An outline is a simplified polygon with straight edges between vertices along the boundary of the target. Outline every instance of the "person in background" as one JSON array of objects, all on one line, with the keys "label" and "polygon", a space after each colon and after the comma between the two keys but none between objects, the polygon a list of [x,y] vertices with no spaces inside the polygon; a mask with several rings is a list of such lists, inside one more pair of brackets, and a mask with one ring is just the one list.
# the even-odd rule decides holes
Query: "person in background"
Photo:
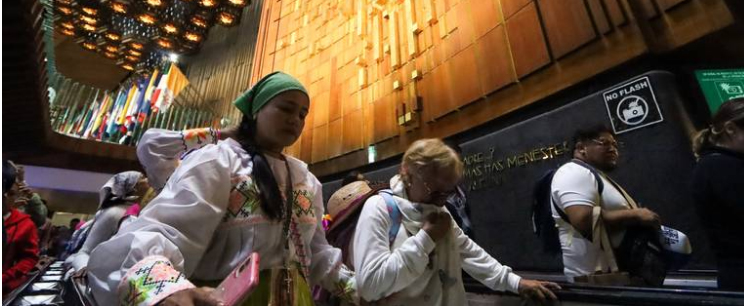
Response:
[{"label": "person in background", "polygon": [[93,219],[87,221],[78,223],[66,245],[63,252],[58,259],[65,260],[73,254],[77,253],[82,247],[85,242],[93,224]]},{"label": "person in background", "polygon": [[[52,249],[54,239],[58,233],[58,231],[52,223],[53,216],[55,212],[48,209],[45,222],[38,230],[40,238],[40,244],[39,242],[41,253],[42,255],[55,256],[51,254],[51,247]],[[48,207],[47,201],[42,198],[43,206]]]},{"label": "person in background", "polygon": [[364,176],[360,171],[354,170],[350,172],[343,178],[341,186],[345,186],[353,182],[358,181],[366,181],[365,177]]},{"label": "person in background", "polygon": [[[509,291],[540,300],[556,298],[551,289],[560,289],[558,285],[554,283],[523,279],[492,257],[463,233],[459,226],[453,223],[451,215],[443,207],[456,188],[463,175],[463,164],[456,152],[438,139],[424,139],[413,142],[404,155],[399,175],[394,176],[390,181],[393,203],[387,203],[383,196],[375,195],[367,199],[357,222],[351,252],[356,271],[359,295],[366,301],[375,301],[382,305],[467,305],[467,300],[461,272],[463,270],[492,290]],[[394,226],[399,226],[396,235]]]},{"label": "person in background", "polygon": [[78,225],[81,221],[79,218],[74,218],[70,220],[69,225],[69,229],[73,231],[77,229]]},{"label": "person in background", "polygon": [[710,126],[699,133],[695,139],[694,150],[699,159],[693,175],[692,184],[692,192],[699,217],[708,234],[718,264],[718,287],[723,290],[744,291],[744,232],[741,227],[744,222],[744,97],[724,102],[713,117]]},{"label": "person in background", "polygon": [[19,191],[19,185],[16,179],[17,170],[13,164],[5,159],[2,167],[3,175],[3,228],[7,236],[3,249],[2,262],[3,260],[2,292],[4,296],[22,284],[27,278],[28,273],[34,268],[39,259],[38,235],[36,227],[29,215],[21,212],[14,207]]},{"label": "person in background", "polygon": [[[461,182],[456,188],[456,192],[451,195],[447,200],[445,206],[446,208],[452,216],[457,225],[463,230],[464,234],[473,239],[474,235],[472,227],[472,223],[469,216],[470,212],[469,206],[467,204],[467,197],[464,189]],[[452,143],[447,143],[458,155],[462,161],[462,151],[459,145]]]},{"label": "person in background", "polygon": [[[321,225],[323,209],[322,185],[302,161],[282,153],[284,149],[296,142],[302,132],[310,104],[308,93],[300,82],[290,75],[280,72],[274,72],[264,77],[234,102],[244,116],[235,136],[180,154],[176,147],[185,148],[182,140],[205,142],[206,133],[185,133],[182,138],[166,132],[161,140],[155,131],[138,145],[137,153],[148,174],[153,173],[164,186],[139,217],[123,226],[117,235],[94,249],[88,267],[88,280],[95,298],[100,305],[192,305],[216,305],[221,302],[213,295],[213,287],[226,278],[250,253],[259,253],[261,270],[259,284],[245,305],[312,305],[309,285],[319,284],[338,295],[353,299],[356,286],[354,276],[342,263],[341,252],[327,243]],[[143,161],[149,151],[153,154],[154,161]],[[158,156],[168,159],[163,163],[157,161]]]},{"label": "person in background", "polygon": [[18,196],[16,200],[15,207],[20,211],[29,215],[38,229],[41,229],[45,224],[48,210],[44,200],[41,198],[39,194],[32,191],[26,182],[25,177],[25,167],[11,163],[17,169],[18,191]]},{"label": "person in background", "polygon": [[111,238],[118,231],[120,223],[126,214],[127,210],[142,198],[149,187],[147,179],[142,173],[135,171],[127,171],[114,175],[101,189],[99,195],[99,207],[92,223],[90,230],[80,250],[68,257],[65,261],[65,265],[70,267],[73,272],[79,271],[87,266],[90,254],[95,247]]},{"label": "person in background", "polygon": [[[602,251],[592,243],[592,238],[601,239],[592,235],[600,217],[603,222],[613,248],[619,247],[626,229],[631,226],[639,226],[658,229],[660,225],[659,215],[646,208],[633,209],[635,202],[621,187],[604,173],[615,170],[619,156],[618,144],[612,131],[606,127],[600,125],[577,131],[573,138],[574,145],[573,160],[561,166],[553,176],[551,187],[552,214],[558,228],[563,256],[564,274],[571,279],[595,273],[598,267],[607,273],[610,269],[611,264],[603,255]],[[597,173],[603,182],[603,191],[599,193],[599,183],[594,173]],[[594,210],[594,206],[601,206],[600,210]],[[562,215],[567,217],[566,221]]]}]

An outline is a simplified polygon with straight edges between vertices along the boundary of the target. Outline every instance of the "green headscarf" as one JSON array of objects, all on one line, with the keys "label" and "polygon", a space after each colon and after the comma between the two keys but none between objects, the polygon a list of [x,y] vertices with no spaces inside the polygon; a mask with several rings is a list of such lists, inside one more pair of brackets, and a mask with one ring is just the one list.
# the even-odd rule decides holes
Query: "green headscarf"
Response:
[{"label": "green headscarf", "polygon": [[272,99],[278,95],[285,92],[295,90],[300,91],[306,95],[309,95],[303,85],[295,78],[290,75],[280,71],[278,71],[267,75],[260,80],[251,88],[235,100],[234,104],[243,114],[253,116]]}]

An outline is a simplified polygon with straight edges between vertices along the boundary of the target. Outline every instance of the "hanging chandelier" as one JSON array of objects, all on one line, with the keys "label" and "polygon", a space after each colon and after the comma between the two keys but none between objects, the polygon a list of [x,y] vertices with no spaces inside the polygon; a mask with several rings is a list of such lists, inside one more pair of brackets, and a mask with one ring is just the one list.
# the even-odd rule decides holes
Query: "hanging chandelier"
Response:
[{"label": "hanging chandelier", "polygon": [[123,69],[139,72],[143,71],[147,72],[148,66],[157,65],[159,60],[169,53],[196,53],[207,38],[210,28],[216,25],[231,27],[239,24],[243,9],[250,4],[251,0],[53,0],[55,16],[54,27],[58,33],[71,37],[84,49],[95,52],[108,59],[116,61],[117,65]]}]

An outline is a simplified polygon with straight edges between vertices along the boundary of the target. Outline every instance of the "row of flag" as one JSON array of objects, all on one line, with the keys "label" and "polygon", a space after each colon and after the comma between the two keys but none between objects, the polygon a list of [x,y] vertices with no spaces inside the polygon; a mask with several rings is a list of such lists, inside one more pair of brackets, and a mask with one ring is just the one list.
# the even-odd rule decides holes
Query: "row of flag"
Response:
[{"label": "row of flag", "polygon": [[145,130],[152,127],[170,129],[180,129],[213,125],[211,114],[207,112],[173,105],[174,98],[189,84],[188,80],[176,65],[170,63],[161,70],[156,68],[148,78],[133,81],[127,86],[122,85],[117,92],[104,92],[96,91],[90,100],[78,97],[65,107],[59,110],[53,127],[58,132],[83,138],[123,144],[134,144]]}]

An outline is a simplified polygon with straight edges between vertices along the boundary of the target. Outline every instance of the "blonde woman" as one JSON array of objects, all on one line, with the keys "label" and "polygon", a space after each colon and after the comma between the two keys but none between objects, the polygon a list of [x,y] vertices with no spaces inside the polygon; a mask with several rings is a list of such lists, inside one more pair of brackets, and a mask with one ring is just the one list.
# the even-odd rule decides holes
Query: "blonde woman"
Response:
[{"label": "blonde woman", "polygon": [[[357,275],[357,291],[364,300],[397,305],[467,305],[461,269],[493,290],[509,291],[540,300],[557,298],[549,288],[559,289],[558,284],[523,279],[511,271],[509,267],[502,265],[466,236],[454,222],[444,206],[448,197],[454,192],[463,174],[463,165],[456,152],[438,139],[423,139],[413,143],[404,155],[399,175],[390,180],[391,191],[399,214],[378,195],[367,200],[359,218],[353,240],[353,261]],[[390,228],[401,224],[396,236],[388,235]],[[399,221],[393,221],[396,215],[400,216]]]},{"label": "blonde woman", "polygon": [[715,253],[718,270],[718,289],[730,291],[744,291],[744,241],[740,235],[740,227],[744,220],[744,98],[738,98],[723,103],[712,118],[710,126],[699,133],[695,140],[694,149],[699,158],[692,180],[692,195],[696,205],[698,215],[710,239],[712,249]]}]

